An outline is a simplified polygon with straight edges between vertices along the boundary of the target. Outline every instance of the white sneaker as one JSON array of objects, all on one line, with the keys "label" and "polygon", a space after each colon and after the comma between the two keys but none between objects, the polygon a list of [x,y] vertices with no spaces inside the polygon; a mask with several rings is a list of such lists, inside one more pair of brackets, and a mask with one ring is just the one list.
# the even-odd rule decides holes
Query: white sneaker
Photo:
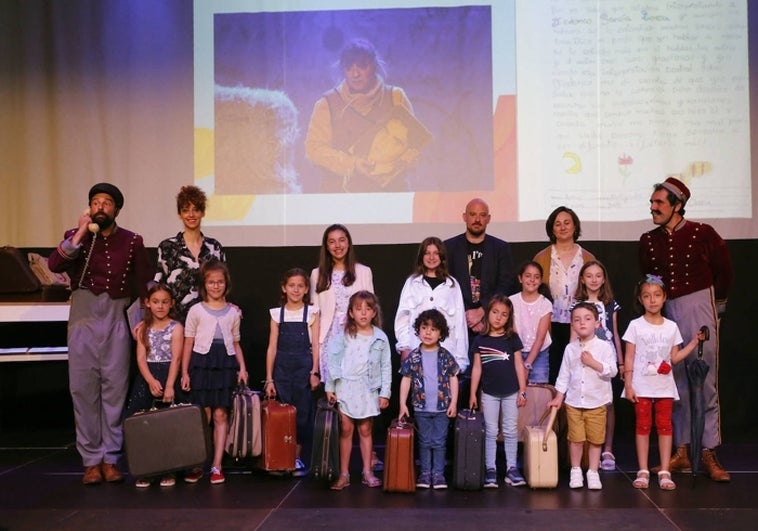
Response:
[{"label": "white sneaker", "polygon": [[593,490],[602,490],[602,485],[598,471],[594,470],[588,470],[586,474],[587,478],[587,483],[588,489]]},{"label": "white sneaker", "polygon": [[570,471],[570,475],[569,486],[572,489],[583,488],[584,482],[582,471],[580,467],[572,467]]}]

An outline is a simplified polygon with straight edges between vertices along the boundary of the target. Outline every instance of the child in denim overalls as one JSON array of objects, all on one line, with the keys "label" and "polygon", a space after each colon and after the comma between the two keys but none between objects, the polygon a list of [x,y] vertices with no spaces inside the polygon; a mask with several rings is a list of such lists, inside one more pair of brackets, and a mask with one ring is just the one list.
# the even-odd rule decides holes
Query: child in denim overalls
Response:
[{"label": "child in denim overalls", "polygon": [[307,468],[300,458],[304,439],[313,433],[313,404],[311,391],[316,389],[320,382],[318,333],[319,327],[319,309],[309,303],[309,281],[307,273],[299,268],[293,268],[286,272],[281,283],[282,295],[282,306],[270,309],[271,322],[269,343],[267,351],[266,368],[265,394],[270,397],[278,396],[283,402],[294,405],[296,409],[297,456],[294,476],[303,476],[307,474]]}]

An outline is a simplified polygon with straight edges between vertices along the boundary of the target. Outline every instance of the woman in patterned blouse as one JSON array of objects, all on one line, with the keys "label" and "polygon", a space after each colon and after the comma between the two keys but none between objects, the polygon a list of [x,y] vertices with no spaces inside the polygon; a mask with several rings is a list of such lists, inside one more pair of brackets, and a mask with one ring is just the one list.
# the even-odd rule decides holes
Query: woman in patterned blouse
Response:
[{"label": "woman in patterned blouse", "polygon": [[184,323],[189,308],[200,300],[198,293],[198,274],[201,264],[211,259],[215,259],[225,262],[226,258],[222,246],[217,240],[204,236],[201,230],[201,222],[205,213],[207,198],[205,193],[195,185],[188,185],[181,188],[177,196],[177,212],[184,226],[184,230],[173,237],[163,240],[158,246],[158,270],[154,281],[166,284],[171,290],[176,303],[175,310],[177,320]]}]

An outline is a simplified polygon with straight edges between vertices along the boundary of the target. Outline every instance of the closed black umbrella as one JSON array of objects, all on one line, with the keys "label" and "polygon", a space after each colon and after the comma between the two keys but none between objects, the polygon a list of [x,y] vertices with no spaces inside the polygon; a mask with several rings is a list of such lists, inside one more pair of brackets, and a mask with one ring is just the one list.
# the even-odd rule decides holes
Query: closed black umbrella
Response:
[{"label": "closed black umbrella", "polygon": [[704,339],[698,341],[697,355],[696,359],[688,363],[686,368],[688,379],[690,395],[691,419],[691,441],[692,473],[694,478],[697,472],[702,446],[702,437],[704,429],[705,401],[703,390],[703,385],[710,367],[703,359],[703,342],[709,340],[709,327],[703,326],[699,331],[704,335]]}]

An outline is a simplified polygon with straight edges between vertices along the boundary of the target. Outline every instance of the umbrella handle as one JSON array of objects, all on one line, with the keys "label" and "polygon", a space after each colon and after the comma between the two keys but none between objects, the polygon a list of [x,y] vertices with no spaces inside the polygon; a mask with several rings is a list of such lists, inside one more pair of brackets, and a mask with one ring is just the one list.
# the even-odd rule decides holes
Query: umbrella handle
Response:
[{"label": "umbrella handle", "polygon": [[703,354],[703,345],[704,341],[708,341],[710,338],[710,332],[708,327],[704,325],[700,328],[700,332],[704,335],[704,340],[699,340],[698,343],[697,358],[702,360]]}]

